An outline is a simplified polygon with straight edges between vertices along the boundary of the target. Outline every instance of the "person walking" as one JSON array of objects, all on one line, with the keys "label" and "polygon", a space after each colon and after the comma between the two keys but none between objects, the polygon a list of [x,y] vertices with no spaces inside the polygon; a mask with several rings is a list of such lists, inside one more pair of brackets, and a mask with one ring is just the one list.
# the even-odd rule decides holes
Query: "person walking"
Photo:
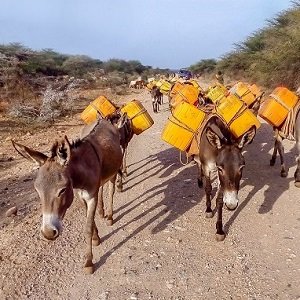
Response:
[{"label": "person walking", "polygon": [[216,78],[218,82],[218,83],[223,84],[224,84],[224,79],[223,75],[221,71],[218,71],[215,77],[216,77]]}]

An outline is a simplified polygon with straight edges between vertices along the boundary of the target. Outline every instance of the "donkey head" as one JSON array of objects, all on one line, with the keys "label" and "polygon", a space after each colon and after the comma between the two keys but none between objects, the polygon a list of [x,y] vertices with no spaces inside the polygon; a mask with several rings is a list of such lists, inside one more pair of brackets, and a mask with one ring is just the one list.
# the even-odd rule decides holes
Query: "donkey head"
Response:
[{"label": "donkey head", "polygon": [[229,141],[225,139],[221,139],[211,128],[207,128],[206,133],[207,138],[210,144],[217,149],[216,165],[218,170],[218,175],[220,182],[221,188],[221,192],[223,192],[223,200],[226,206],[229,210],[233,210],[237,208],[239,199],[238,198],[238,193],[243,169],[245,165],[245,161],[242,152],[243,147],[247,144],[251,143],[255,135],[256,131],[255,127],[253,127],[237,140]]},{"label": "donkey head", "polygon": [[71,146],[66,136],[64,139],[54,144],[51,150],[51,156],[49,157],[38,151],[34,150],[15,142],[12,142],[16,151],[24,157],[36,163],[39,167],[34,185],[35,188],[40,198],[42,206],[43,222],[42,221],[41,231],[44,237],[49,240],[53,240],[57,238],[61,231],[61,222],[67,210],[71,204],[74,196],[73,191],[72,184],[67,167],[71,157]]},{"label": "donkey head", "polygon": [[125,149],[128,145],[128,144],[131,140],[134,134],[133,130],[133,126],[132,121],[128,116],[126,112],[125,113],[121,113],[115,125],[118,128],[120,136],[120,143],[123,149]]},{"label": "donkey head", "polygon": [[158,91],[159,93],[159,88],[157,86],[153,86],[150,92],[152,98],[153,98],[157,97]]}]

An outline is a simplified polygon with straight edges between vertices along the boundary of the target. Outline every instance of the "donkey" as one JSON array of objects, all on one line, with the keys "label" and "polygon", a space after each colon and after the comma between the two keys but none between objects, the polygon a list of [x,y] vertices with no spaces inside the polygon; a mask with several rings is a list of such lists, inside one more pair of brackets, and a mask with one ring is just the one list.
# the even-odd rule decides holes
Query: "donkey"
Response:
[{"label": "donkey", "polygon": [[102,186],[109,181],[109,204],[107,208],[107,219],[109,224],[112,224],[114,185],[115,179],[122,162],[122,154],[120,143],[119,134],[117,130],[111,123],[106,120],[98,120],[96,124],[89,125],[86,130],[86,136],[76,141],[71,144],[66,136],[64,139],[54,144],[51,149],[51,154],[49,157],[41,152],[34,150],[15,142],[12,143],[16,151],[24,157],[37,163],[39,167],[34,185],[42,204],[42,209],[43,219],[41,229],[42,235],[48,240],[55,240],[61,233],[61,224],[67,209],[71,206],[74,196],[74,191],[78,193],[79,197],[85,204],[87,220],[86,225],[87,248],[84,269],[86,273],[90,274],[94,272],[92,245],[100,245],[100,240],[94,218],[97,205],[98,203],[100,216],[104,217],[102,193]]},{"label": "donkey", "polygon": [[163,102],[163,94],[162,94],[157,86],[154,86],[150,92],[151,93],[152,101],[153,111],[154,113],[158,113],[159,109],[159,104],[160,106]]},{"label": "donkey", "polygon": [[[270,166],[274,166],[276,161],[277,156],[277,152],[279,153],[281,165],[281,177],[287,177],[288,173],[285,165],[284,158],[284,148],[282,142],[284,138],[280,136],[281,135],[277,132],[281,129],[279,128],[273,128],[273,129],[275,133],[275,137],[274,148],[272,156],[270,162]],[[300,188],[300,113],[298,112],[296,116],[294,127],[294,134],[293,134],[296,141],[297,153],[297,159],[296,157],[297,167],[294,176],[295,181],[294,183],[296,187]]]},{"label": "donkey", "polygon": [[222,215],[223,203],[230,210],[235,210],[238,205],[238,192],[243,169],[245,165],[245,161],[242,152],[243,147],[247,144],[251,143],[256,133],[255,127],[254,126],[238,139],[235,139],[228,129],[225,126],[218,118],[212,118],[207,124],[200,137],[199,145],[200,153],[193,159],[197,162],[198,170],[198,183],[199,187],[203,187],[203,176],[206,196],[206,218],[213,218],[213,212],[211,208],[211,195],[212,191],[211,176],[212,172],[217,169],[218,172],[219,186],[216,203],[217,210],[216,235],[216,239],[219,241],[223,241],[225,237],[225,234],[223,230]]},{"label": "donkey", "polygon": [[263,92],[264,93],[260,93],[262,94],[258,96],[255,102],[248,107],[256,117],[258,114],[258,112],[262,102],[262,99],[265,93]]},{"label": "donkey", "polygon": [[119,108],[116,112],[108,116],[107,119],[118,129],[120,136],[120,144],[122,149],[123,155],[123,159],[122,163],[121,174],[118,174],[116,182],[117,184],[117,190],[121,192],[123,189],[123,180],[122,175],[128,176],[127,175],[127,164],[126,160],[127,156],[127,151],[128,145],[131,140],[132,139],[134,134],[132,121],[127,115],[127,113],[122,113]]}]

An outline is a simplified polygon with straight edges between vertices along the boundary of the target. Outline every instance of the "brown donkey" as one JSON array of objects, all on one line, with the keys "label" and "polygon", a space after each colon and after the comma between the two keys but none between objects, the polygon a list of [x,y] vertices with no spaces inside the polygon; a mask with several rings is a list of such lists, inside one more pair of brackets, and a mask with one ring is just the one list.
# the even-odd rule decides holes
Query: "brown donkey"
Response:
[{"label": "brown donkey", "polygon": [[[281,177],[287,177],[288,173],[288,169],[285,164],[284,159],[284,149],[282,141],[283,142],[284,138],[279,135],[280,128],[273,127],[275,128],[273,128],[275,135],[275,140],[273,153],[270,162],[270,166],[274,166],[276,161],[277,153],[278,152],[280,157],[281,167],[281,171],[280,173]],[[293,127],[293,137],[295,138],[297,151],[297,159],[296,157],[297,166],[296,170],[294,174],[294,179],[295,179],[294,183],[296,187],[300,188],[300,112],[298,111],[296,116],[295,119],[295,123]]]},{"label": "brown donkey", "polygon": [[212,172],[217,168],[219,182],[220,184],[216,201],[217,212],[216,233],[216,239],[220,241],[224,240],[225,234],[223,230],[222,215],[223,203],[230,210],[235,210],[238,205],[238,194],[240,182],[242,176],[242,172],[245,162],[242,152],[243,147],[251,142],[255,135],[256,131],[255,127],[253,127],[238,139],[235,139],[229,131],[218,118],[212,118],[208,123],[201,136],[200,140],[199,149],[200,149],[199,156],[195,157],[195,161],[197,162],[199,174],[198,181],[199,188],[203,186],[202,177],[204,177],[204,184],[206,196],[206,218],[213,218],[213,212],[211,208],[211,195],[212,191],[211,176]]},{"label": "brown donkey", "polygon": [[86,128],[87,135],[83,138],[71,144],[66,137],[61,141],[54,144],[51,150],[51,156],[49,157],[42,153],[31,149],[18,143],[13,142],[14,147],[22,156],[35,162],[41,167],[38,170],[34,186],[41,200],[43,219],[41,229],[42,235],[49,240],[55,240],[61,232],[61,223],[67,210],[72,203],[74,196],[74,192],[77,192],[81,200],[85,203],[87,219],[86,224],[87,245],[86,260],[84,266],[86,273],[94,273],[93,262],[92,245],[100,245],[100,240],[94,218],[96,209],[98,202],[100,215],[104,217],[102,193],[102,186],[109,181],[110,188],[109,197],[110,199],[106,215],[109,223],[112,224],[112,207],[114,191],[114,183],[118,172],[122,163],[122,151],[121,151],[119,134],[117,130],[111,123],[106,120],[100,120],[96,123]]},{"label": "brown donkey", "polygon": [[128,175],[127,170],[127,150],[129,142],[131,141],[134,135],[132,120],[127,116],[127,113],[123,113],[119,108],[116,112],[111,115],[110,115],[106,118],[118,129],[120,136],[120,143],[122,150],[123,154],[123,158],[121,171],[120,174],[118,174],[116,182],[116,186],[118,191],[122,192],[123,190],[123,175],[126,176]]},{"label": "brown donkey", "polygon": [[163,103],[163,95],[160,91],[160,89],[156,86],[154,86],[151,90],[150,92],[152,99],[153,112],[156,113],[160,112],[159,111],[159,105],[162,105]]}]

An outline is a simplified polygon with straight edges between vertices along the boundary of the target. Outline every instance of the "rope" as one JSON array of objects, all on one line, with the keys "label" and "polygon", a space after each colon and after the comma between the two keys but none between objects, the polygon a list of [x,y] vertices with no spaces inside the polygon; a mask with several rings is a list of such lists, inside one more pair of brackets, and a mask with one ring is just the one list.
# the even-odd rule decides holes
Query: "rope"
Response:
[{"label": "rope", "polygon": [[175,121],[170,118],[168,118],[170,122],[171,122],[176,125],[190,132],[194,135],[196,132],[185,124],[183,123],[179,120],[172,114],[172,117],[178,122],[173,122]]},{"label": "rope", "polygon": [[233,122],[242,115],[247,108],[247,105],[244,103],[242,107],[238,110],[234,117],[230,120],[231,121],[227,124],[229,128]]},{"label": "rope", "polygon": [[[198,149],[197,153],[194,153],[191,148],[190,146],[188,150],[186,152],[188,156],[195,154],[199,154],[200,150],[200,139],[202,135],[205,128],[206,128],[207,124],[212,118],[216,117],[220,119],[220,118],[216,113],[210,112],[203,121],[202,123],[195,134],[192,140],[191,145],[196,142],[197,148]],[[225,125],[227,124],[222,120],[221,120],[224,124]]]},{"label": "rope", "polygon": [[185,166],[189,163],[188,154],[189,153],[185,152],[186,156],[186,160],[185,164],[182,160],[182,151],[179,152],[179,156],[180,158],[179,159],[181,164],[184,166]]},{"label": "rope", "polygon": [[254,96],[254,100],[253,101],[251,104],[251,105],[255,105],[253,104],[256,103],[263,94],[263,93],[258,94],[254,94],[249,88],[241,95],[238,95],[237,92],[237,87],[235,86],[233,86],[230,90],[233,94],[244,102],[242,98],[247,95],[250,94],[252,94]]},{"label": "rope", "polygon": [[286,105],[277,95],[271,94],[270,97],[272,98],[282,106],[289,111],[291,111],[291,108]]},{"label": "rope", "polygon": [[294,108],[291,110],[287,116],[287,117],[282,125],[276,130],[275,135],[276,136],[280,135],[279,136],[285,139],[288,139],[294,141],[295,139],[294,135],[295,131],[295,128],[296,118],[300,110],[300,101],[298,101]]},{"label": "rope", "polygon": [[140,115],[141,115],[146,112],[146,109],[144,108],[137,113],[131,117],[128,118],[131,120],[132,120]]}]

